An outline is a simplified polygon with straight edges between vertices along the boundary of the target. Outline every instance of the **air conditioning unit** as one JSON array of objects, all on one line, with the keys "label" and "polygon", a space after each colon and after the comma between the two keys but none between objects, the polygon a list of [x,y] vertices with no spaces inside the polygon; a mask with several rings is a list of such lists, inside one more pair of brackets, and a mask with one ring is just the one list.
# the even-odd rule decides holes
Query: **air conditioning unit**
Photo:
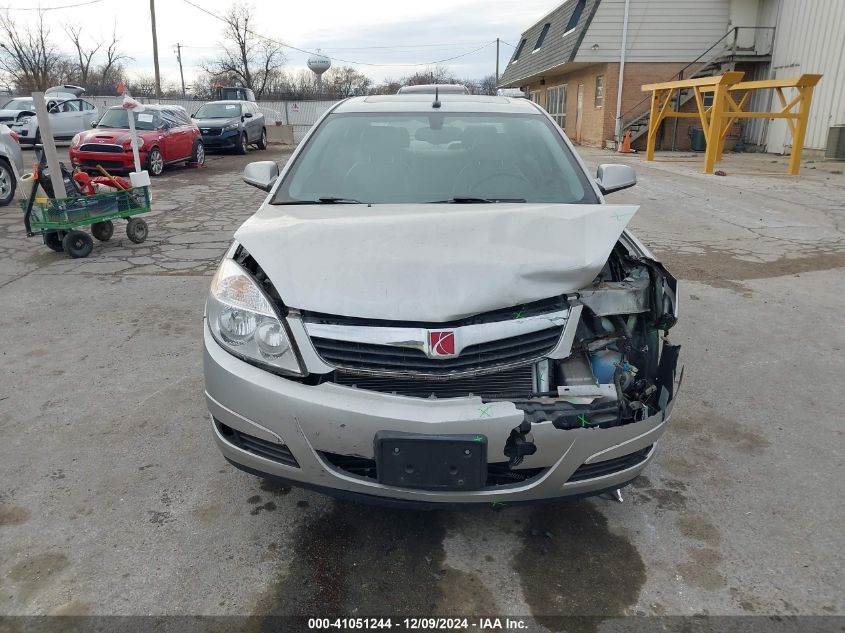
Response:
[{"label": "air conditioning unit", "polygon": [[825,155],[826,158],[845,160],[845,124],[840,124],[830,127]]}]

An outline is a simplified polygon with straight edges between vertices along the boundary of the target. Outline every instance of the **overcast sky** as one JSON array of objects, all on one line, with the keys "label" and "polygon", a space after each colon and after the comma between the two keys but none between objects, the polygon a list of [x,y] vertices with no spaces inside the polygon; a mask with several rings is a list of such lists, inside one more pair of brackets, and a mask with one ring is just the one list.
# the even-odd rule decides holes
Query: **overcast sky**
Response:
[{"label": "overcast sky", "polygon": [[[255,31],[307,50],[319,48],[327,55],[361,63],[355,64],[335,60],[332,65],[352,65],[377,81],[404,76],[422,68],[413,66],[466,53],[498,37],[514,46],[522,31],[560,4],[561,0],[427,0],[418,3],[405,0],[366,0],[352,1],[330,0],[252,0],[257,17]],[[152,44],[148,1],[101,0],[88,6],[51,11],[46,14],[55,42],[65,49],[70,46],[61,26],[66,23],[81,25],[91,35],[108,34],[115,19],[122,49],[136,60],[128,68],[130,73],[152,73]],[[176,83],[179,77],[174,48],[177,41],[183,45],[183,61],[187,83],[199,72],[198,63],[215,54],[215,46],[220,40],[221,22],[181,0],[156,0],[159,57],[163,78]],[[471,55],[445,63],[460,77],[479,78],[495,71],[495,44]],[[223,14],[231,0],[195,0],[197,4],[214,13]],[[288,69],[303,68],[308,55],[285,48]],[[42,7],[64,6],[87,0],[39,0]],[[33,0],[0,0],[0,5],[11,7],[33,7]],[[502,44],[500,56],[502,71],[513,51],[512,47]],[[32,20],[33,12],[11,11],[15,20]]]}]

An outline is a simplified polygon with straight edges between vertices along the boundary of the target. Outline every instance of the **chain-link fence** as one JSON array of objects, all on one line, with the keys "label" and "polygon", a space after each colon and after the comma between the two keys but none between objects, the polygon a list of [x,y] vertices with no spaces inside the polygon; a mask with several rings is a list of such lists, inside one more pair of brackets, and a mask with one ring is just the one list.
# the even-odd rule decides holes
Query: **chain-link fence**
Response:
[{"label": "chain-link fence", "polygon": [[[257,105],[263,113],[268,125],[292,125],[294,134],[294,141],[299,143],[310,128],[337,100],[301,101],[287,100],[285,101],[258,101]],[[135,99],[142,103],[159,103],[163,105],[178,105],[183,107],[190,113],[194,113],[206,101],[183,99],[156,99],[140,97]],[[122,104],[122,97],[116,96],[83,96],[83,98],[95,104],[102,112],[105,108]]]}]

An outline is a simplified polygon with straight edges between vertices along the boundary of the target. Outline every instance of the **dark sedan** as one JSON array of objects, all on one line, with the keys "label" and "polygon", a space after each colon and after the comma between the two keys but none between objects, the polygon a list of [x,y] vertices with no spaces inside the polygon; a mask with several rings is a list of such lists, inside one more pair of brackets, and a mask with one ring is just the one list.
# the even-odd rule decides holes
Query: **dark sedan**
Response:
[{"label": "dark sedan", "polygon": [[226,100],[207,103],[200,107],[192,116],[201,130],[203,142],[207,149],[233,149],[242,155],[247,152],[249,145],[253,145],[262,150],[267,147],[267,135],[264,115],[254,102]]}]

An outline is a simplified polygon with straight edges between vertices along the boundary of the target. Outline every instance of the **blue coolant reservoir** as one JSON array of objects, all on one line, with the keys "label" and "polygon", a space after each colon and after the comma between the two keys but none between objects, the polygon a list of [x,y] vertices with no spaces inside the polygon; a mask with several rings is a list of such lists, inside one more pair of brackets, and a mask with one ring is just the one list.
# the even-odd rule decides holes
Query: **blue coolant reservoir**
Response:
[{"label": "blue coolant reservoir", "polygon": [[610,350],[601,350],[590,353],[590,359],[593,373],[600,384],[606,384],[613,383],[613,378],[617,363],[621,362],[622,353]]}]

